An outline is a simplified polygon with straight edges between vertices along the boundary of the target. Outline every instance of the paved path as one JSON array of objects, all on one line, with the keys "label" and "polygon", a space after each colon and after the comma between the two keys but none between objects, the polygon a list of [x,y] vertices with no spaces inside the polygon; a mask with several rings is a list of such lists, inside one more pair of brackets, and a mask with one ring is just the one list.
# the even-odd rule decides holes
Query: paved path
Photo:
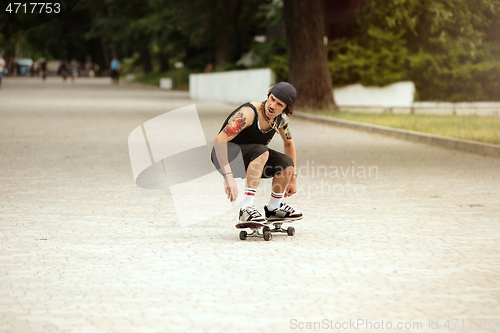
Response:
[{"label": "paved path", "polygon": [[[423,327],[399,331],[428,332],[430,319],[443,331],[446,319],[461,319],[453,332],[467,331],[471,318],[495,320],[500,327],[500,159],[486,157],[292,119],[292,132],[298,148],[301,192],[288,201],[304,211],[306,218],[296,224],[295,237],[277,235],[270,243],[259,240],[238,241],[233,216],[225,215],[202,224],[180,228],[168,191],[140,189],[133,181],[126,139],[134,128],[157,115],[192,103],[184,92],[167,92],[136,86],[111,86],[108,80],[79,80],[74,84],[64,84],[57,78],[44,83],[34,79],[5,79],[0,94],[0,332],[291,332],[296,327],[325,319],[334,327],[356,319],[369,320],[374,327],[358,325],[358,331],[380,331],[376,325],[421,322]],[[233,106],[218,103],[196,102],[207,139],[211,140]],[[255,203],[260,206],[266,205],[270,183],[263,181]],[[278,136],[272,146],[281,147]]]}]

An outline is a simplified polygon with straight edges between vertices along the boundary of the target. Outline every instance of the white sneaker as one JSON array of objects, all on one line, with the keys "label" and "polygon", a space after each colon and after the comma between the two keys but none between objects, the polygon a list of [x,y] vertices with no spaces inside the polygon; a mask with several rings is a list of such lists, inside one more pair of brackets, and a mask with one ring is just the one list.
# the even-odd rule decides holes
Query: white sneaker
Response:
[{"label": "white sneaker", "polygon": [[239,221],[244,222],[253,222],[264,223],[267,221],[266,220],[258,210],[256,210],[254,206],[249,206],[244,209],[240,209],[239,216]]},{"label": "white sneaker", "polygon": [[273,210],[268,210],[267,206],[264,207],[266,219],[269,221],[290,220],[299,220],[303,218],[303,214],[295,209],[289,205],[285,203],[282,203],[280,207]]}]

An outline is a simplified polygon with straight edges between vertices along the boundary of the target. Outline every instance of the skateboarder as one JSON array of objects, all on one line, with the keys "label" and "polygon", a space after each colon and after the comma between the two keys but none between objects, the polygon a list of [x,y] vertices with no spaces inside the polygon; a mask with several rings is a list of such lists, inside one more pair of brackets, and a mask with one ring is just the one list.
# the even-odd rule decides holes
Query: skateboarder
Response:
[{"label": "skateboarder", "polygon": [[[280,82],[269,91],[267,100],[262,102],[247,102],[236,109],[228,116],[214,142],[214,148],[212,152],[212,161],[224,178],[225,191],[230,201],[235,201],[238,195],[237,185],[234,178],[246,178],[246,186],[242,205],[239,214],[239,221],[265,222],[266,220],[296,220],[302,218],[302,213],[281,201],[283,197],[289,197],[297,192],[296,153],[287,117],[292,114],[297,95],[295,88],[287,82]],[[264,207],[265,217],[254,207],[253,200],[261,178],[272,178],[272,189],[269,204]],[[267,146],[277,131],[284,141],[284,154],[271,149]],[[236,156],[241,152],[246,174],[238,174],[237,167],[232,167],[237,161]]]}]

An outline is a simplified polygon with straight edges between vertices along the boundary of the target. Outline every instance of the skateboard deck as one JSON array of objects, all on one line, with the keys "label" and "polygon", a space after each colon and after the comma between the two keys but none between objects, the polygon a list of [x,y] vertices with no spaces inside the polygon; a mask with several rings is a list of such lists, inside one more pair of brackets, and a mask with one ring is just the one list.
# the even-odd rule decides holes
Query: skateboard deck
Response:
[{"label": "skateboard deck", "polygon": [[248,228],[252,230],[250,234],[243,230],[240,232],[239,236],[241,240],[245,240],[248,237],[260,237],[267,241],[272,240],[272,233],[287,233],[289,237],[295,235],[295,229],[291,226],[284,230],[281,226],[285,223],[292,223],[296,220],[277,220],[275,221],[269,221],[261,223],[257,222],[240,222],[234,226],[238,229],[246,229]]}]

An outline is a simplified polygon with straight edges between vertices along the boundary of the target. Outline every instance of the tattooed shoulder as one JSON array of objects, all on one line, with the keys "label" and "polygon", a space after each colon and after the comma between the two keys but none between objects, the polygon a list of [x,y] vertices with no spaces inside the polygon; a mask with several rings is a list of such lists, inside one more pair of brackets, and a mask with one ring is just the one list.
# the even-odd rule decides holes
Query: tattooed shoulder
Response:
[{"label": "tattooed shoulder", "polygon": [[289,120],[286,114],[283,114],[282,127],[285,132],[285,135],[288,140],[291,140],[292,138],[290,129],[289,124]]},{"label": "tattooed shoulder", "polygon": [[292,139],[291,130],[290,132],[290,127],[286,126],[288,127],[285,130],[285,135],[288,140],[291,140]]},{"label": "tattooed shoulder", "polygon": [[289,121],[288,116],[286,114],[282,113],[282,118],[280,126],[281,127],[285,129],[287,128]]},{"label": "tattooed shoulder", "polygon": [[223,130],[229,138],[235,136],[241,132],[245,127],[246,122],[246,118],[243,112],[244,111],[238,111],[229,121],[228,123]]}]

